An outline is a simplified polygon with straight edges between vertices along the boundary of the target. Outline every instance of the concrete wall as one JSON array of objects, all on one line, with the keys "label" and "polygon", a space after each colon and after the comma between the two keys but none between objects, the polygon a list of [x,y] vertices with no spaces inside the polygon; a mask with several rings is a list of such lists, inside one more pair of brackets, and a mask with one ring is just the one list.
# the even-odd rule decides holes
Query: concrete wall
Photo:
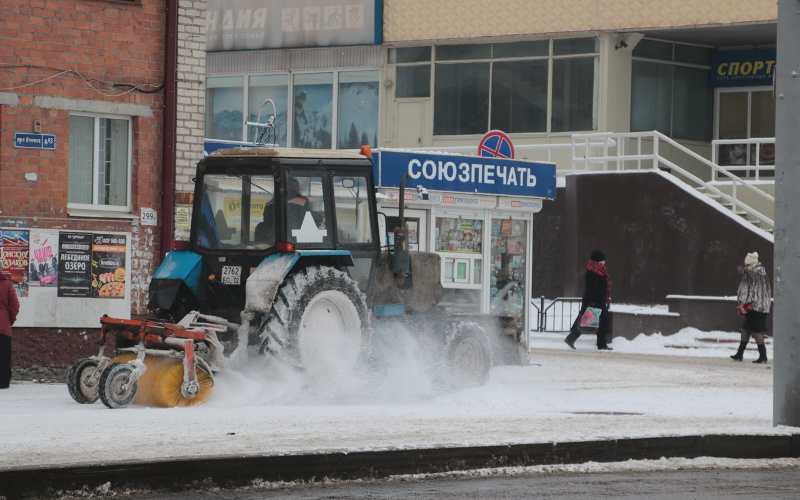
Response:
[{"label": "concrete wall", "polygon": [[501,36],[535,33],[541,34],[574,33],[598,30],[604,31],[627,30],[645,27],[660,28],[708,26],[764,21],[776,22],[777,8],[775,0],[711,0],[700,2],[685,0],[667,0],[656,2],[632,2],[621,0],[553,0],[534,2],[527,0],[503,0],[492,3],[488,12],[486,3],[478,0],[386,0],[384,6],[384,40],[388,43],[396,42]]},{"label": "concrete wall", "polygon": [[699,196],[687,192],[670,179],[668,174],[650,171],[612,173],[598,172],[568,175],[566,179],[565,222],[565,295],[578,297],[582,293],[585,265],[591,252],[596,249],[604,250],[613,286],[612,301],[644,304],[663,303],[667,295],[732,296],[736,294],[746,253],[757,251],[769,274],[773,276],[773,245],[771,241]]}]

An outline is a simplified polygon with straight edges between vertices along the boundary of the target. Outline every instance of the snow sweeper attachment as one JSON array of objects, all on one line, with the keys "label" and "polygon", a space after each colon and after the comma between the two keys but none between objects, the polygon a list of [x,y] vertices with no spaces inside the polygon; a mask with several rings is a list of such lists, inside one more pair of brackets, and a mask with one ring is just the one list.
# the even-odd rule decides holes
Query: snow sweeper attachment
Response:
[{"label": "snow sweeper attachment", "polygon": [[[213,386],[213,370],[223,361],[223,348],[217,339],[217,332],[224,331],[226,326],[196,322],[198,313],[190,313],[176,325],[155,320],[132,320],[101,317],[100,350],[98,355],[82,359],[73,364],[68,372],[67,381],[69,393],[76,402],[89,405],[100,399],[107,408],[124,408],[133,402],[143,405],[165,407],[187,406],[203,402],[209,397]],[[113,358],[104,357],[107,339],[114,337],[116,343]]]}]

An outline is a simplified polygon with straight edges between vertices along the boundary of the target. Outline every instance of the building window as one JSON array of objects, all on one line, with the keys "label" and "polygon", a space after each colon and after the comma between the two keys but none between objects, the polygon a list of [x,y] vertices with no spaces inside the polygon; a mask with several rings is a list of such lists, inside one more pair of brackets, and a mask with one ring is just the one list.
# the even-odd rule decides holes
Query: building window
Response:
[{"label": "building window", "polygon": [[[264,127],[248,126],[245,141],[274,144],[286,147],[288,117],[287,113],[288,107],[288,74],[267,75],[251,76],[249,80],[248,103],[248,115],[250,123],[266,123],[274,113],[273,129],[269,129]],[[275,107],[270,105],[267,99],[271,100]]]},{"label": "building window", "polygon": [[333,73],[328,73],[295,74],[293,94],[293,125],[292,146],[300,148],[327,149],[332,148],[333,106]]},{"label": "building window", "polygon": [[131,125],[129,119],[100,116],[70,115],[69,149],[69,179],[68,200],[70,207],[122,211],[130,211],[131,147]]},{"label": "building window", "polygon": [[437,64],[435,68],[435,78],[434,93],[435,97],[434,116],[434,135],[450,135],[481,134],[487,131],[489,111],[490,75],[490,63],[459,63],[457,64]]},{"label": "building window", "polygon": [[379,71],[352,71],[339,73],[338,100],[338,149],[358,149],[363,145],[377,146],[377,142],[379,107]]},{"label": "building window", "polygon": [[672,138],[707,142],[711,140],[713,115],[713,90],[710,83],[711,50],[707,48],[644,39],[638,43],[633,53],[631,95],[631,132],[656,130]]},{"label": "building window", "polygon": [[206,124],[205,137],[211,139],[238,141],[242,141],[243,130],[244,82],[244,76],[230,76],[226,77],[211,77],[206,80]]},{"label": "building window", "polygon": [[[205,139],[251,143],[258,142],[303,148],[325,149],[334,148],[356,149],[363,145],[377,146],[379,114],[380,70],[362,70],[306,73],[209,77],[206,81],[207,91]],[[253,125],[260,117],[260,123],[265,123],[275,113],[274,129],[267,129]],[[245,113],[250,124],[244,122]],[[275,105],[274,109],[268,99]]]},{"label": "building window", "polygon": [[425,64],[428,53],[417,47],[389,49],[389,62],[395,64],[396,78],[395,99],[430,97],[429,73],[424,70],[433,64],[433,135],[458,135],[481,134],[491,129],[499,129],[511,133],[569,132],[595,130],[597,109],[598,39],[594,37],[578,38],[498,43],[494,44],[438,45],[431,54],[431,64]]}]

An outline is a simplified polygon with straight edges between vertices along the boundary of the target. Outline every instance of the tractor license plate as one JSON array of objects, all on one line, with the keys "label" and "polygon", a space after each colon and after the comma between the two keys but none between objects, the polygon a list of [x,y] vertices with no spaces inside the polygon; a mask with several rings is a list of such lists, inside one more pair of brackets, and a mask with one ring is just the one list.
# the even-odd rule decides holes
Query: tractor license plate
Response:
[{"label": "tractor license plate", "polygon": [[223,266],[221,280],[223,284],[232,285],[239,285],[241,282],[242,266]]}]

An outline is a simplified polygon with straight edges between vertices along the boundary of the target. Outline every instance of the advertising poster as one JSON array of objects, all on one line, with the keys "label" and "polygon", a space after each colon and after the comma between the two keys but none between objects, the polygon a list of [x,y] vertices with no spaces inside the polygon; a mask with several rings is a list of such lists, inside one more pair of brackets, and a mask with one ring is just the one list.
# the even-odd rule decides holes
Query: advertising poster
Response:
[{"label": "advertising poster", "polygon": [[30,246],[29,283],[31,287],[57,287],[58,281],[58,232],[33,229],[30,232]]},{"label": "advertising poster", "polygon": [[2,247],[0,247],[0,257],[3,263],[3,272],[10,276],[19,297],[28,297],[29,235],[29,230],[3,229],[0,233],[1,235]]},{"label": "advertising poster", "polygon": [[125,298],[126,272],[125,266],[126,256],[126,236],[117,234],[94,234],[92,238],[91,282],[92,288],[92,296],[102,298]]},{"label": "advertising poster", "polygon": [[59,232],[58,270],[57,297],[92,297],[92,233]]}]

